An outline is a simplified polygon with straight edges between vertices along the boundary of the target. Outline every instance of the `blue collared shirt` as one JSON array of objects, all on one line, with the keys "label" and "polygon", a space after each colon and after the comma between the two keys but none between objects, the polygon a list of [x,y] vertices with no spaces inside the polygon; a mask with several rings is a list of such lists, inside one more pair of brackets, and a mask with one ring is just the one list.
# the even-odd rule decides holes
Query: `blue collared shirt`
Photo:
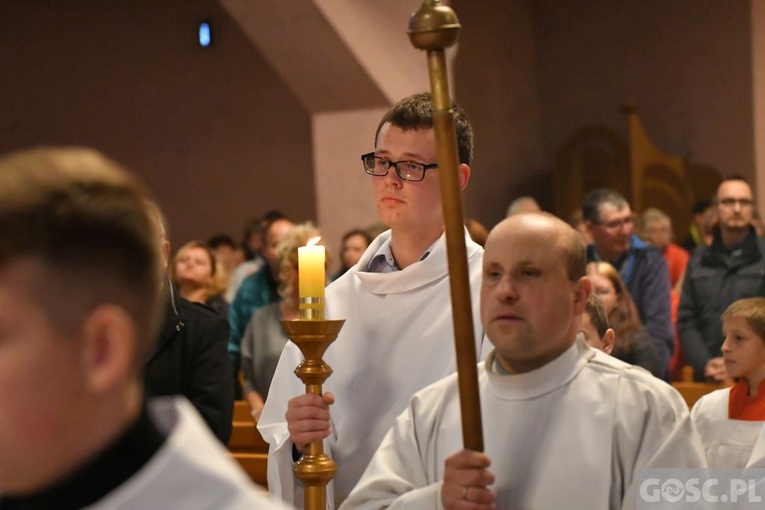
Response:
[{"label": "blue collared shirt", "polygon": [[[388,273],[398,271],[400,270],[396,262],[392,253],[390,239],[389,239],[380,246],[370,260],[367,266],[366,272],[375,273]],[[423,261],[430,253],[436,243],[433,243],[423,254],[418,261]]]}]

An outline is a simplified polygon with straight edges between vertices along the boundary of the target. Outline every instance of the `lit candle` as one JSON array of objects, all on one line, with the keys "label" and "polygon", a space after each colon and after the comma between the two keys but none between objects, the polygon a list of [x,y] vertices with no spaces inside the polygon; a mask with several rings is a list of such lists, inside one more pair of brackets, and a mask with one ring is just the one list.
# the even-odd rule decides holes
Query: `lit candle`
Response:
[{"label": "lit candle", "polygon": [[306,319],[324,319],[325,278],[325,247],[317,245],[321,237],[315,237],[308,242],[306,246],[298,248],[298,259],[299,303],[300,317]]}]

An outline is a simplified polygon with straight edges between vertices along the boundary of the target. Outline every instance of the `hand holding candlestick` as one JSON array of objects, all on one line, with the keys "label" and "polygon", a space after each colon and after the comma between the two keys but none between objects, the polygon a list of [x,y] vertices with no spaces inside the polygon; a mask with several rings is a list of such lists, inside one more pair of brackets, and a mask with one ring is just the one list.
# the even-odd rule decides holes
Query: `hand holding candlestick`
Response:
[{"label": "hand holding candlestick", "polygon": [[[305,359],[294,372],[306,386],[306,393],[322,396],[322,385],[333,371],[322,359],[327,348],[336,338],[344,322],[343,320],[324,320],[325,248],[316,244],[321,238],[314,238],[304,247],[298,248],[299,319],[291,321],[281,321],[288,337],[299,347]],[[326,506],[326,487],[336,472],[336,465],[329,456],[325,454],[322,439],[309,443],[307,453],[302,456],[295,465],[294,472],[304,485],[305,505],[306,510],[324,510]]]}]

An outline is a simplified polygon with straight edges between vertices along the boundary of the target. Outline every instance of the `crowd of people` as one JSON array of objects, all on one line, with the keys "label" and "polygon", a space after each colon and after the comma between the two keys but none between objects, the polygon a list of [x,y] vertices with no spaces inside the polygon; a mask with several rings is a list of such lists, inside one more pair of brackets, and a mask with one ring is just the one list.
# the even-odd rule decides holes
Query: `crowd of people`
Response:
[{"label": "crowd of people", "polygon": [[[303,356],[285,335],[280,322],[298,318],[298,248],[322,233],[312,222],[296,223],[277,209],[247,223],[241,243],[225,233],[187,242],[171,256],[166,223],[158,206],[125,170],[92,150],[38,148],[0,161],[0,508],[265,508],[300,507],[303,489],[292,468],[311,442],[322,441],[338,470],[327,490],[327,502],[336,508],[637,508],[641,470],[653,468],[764,467],[765,456],[765,244],[756,231],[752,188],[741,176],[724,177],[712,198],[697,203],[687,238],[675,245],[670,217],[654,208],[635,215],[624,195],[608,187],[589,191],[569,223],[544,211],[533,197],[518,197],[508,208],[506,218],[491,229],[468,219],[464,231],[474,324],[470,341],[475,349],[486,453],[464,450],[444,228],[430,93],[421,93],[399,100],[379,121],[373,151],[362,155],[362,169],[369,177],[382,226],[350,226],[337,251],[339,265],[326,290],[326,318],[346,320],[338,338],[323,356],[334,372],[321,395],[307,393],[293,372]],[[246,399],[268,448],[270,498],[250,484],[226,453],[235,399]],[[466,113],[455,103],[453,107],[459,158],[457,181],[462,190],[470,184],[474,134]],[[732,385],[703,397],[691,410],[669,383],[687,363],[698,380]]]}]

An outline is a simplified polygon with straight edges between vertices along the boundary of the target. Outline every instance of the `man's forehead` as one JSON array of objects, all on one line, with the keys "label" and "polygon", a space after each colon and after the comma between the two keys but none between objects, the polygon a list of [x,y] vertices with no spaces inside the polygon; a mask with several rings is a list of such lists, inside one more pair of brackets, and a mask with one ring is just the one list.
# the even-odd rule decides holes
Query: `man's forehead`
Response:
[{"label": "man's forehead", "polygon": [[512,231],[493,240],[496,241],[487,243],[484,253],[484,264],[494,264],[519,266],[530,265],[540,266],[546,264],[557,265],[556,261],[560,260],[558,243],[551,232],[536,232],[532,230],[524,230],[522,231]]},{"label": "man's forehead", "polygon": [[747,183],[743,181],[733,180],[724,182],[719,186],[718,193],[719,198],[735,195],[739,196],[743,195],[751,198],[752,194],[751,189]]},{"label": "man's forehead", "polygon": [[614,216],[619,215],[619,216],[623,215],[627,216],[631,214],[631,210],[629,204],[616,204],[607,200],[606,202],[602,202],[599,206],[599,211],[601,215],[610,215]]}]

